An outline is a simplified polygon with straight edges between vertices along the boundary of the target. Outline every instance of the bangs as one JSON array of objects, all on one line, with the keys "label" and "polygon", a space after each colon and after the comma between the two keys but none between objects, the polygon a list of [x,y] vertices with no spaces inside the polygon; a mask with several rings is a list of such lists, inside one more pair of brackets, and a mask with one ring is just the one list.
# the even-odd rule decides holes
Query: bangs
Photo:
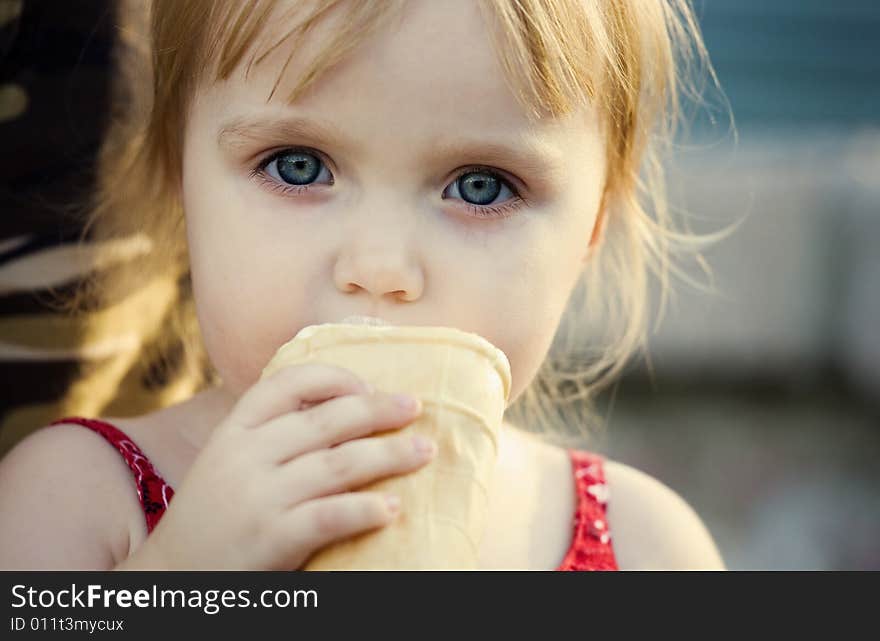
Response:
[{"label": "bangs", "polygon": [[[266,100],[272,100],[294,56],[305,49],[303,44],[319,25],[325,25],[330,36],[314,55],[286,100],[288,104],[294,103],[324,72],[339,63],[373,33],[400,13],[406,0],[389,0],[381,2],[352,2],[348,0],[318,0],[281,3],[271,0],[257,0],[253,3],[227,2],[211,3],[207,27],[208,35],[199,67],[209,80],[215,83],[227,79],[243,63],[246,80],[253,65],[258,65],[274,52],[285,46],[290,52]],[[288,28],[282,33],[275,25],[284,25]]]},{"label": "bangs", "polygon": [[[252,68],[283,47],[290,51],[267,100],[272,100],[294,56],[306,49],[303,44],[319,25],[325,24],[328,35],[316,50],[286,101],[290,105],[327,70],[341,61],[371,35],[399,16],[405,8],[406,0],[386,0],[382,2],[353,2],[349,0],[306,0],[282,3],[272,0],[257,0],[246,4],[236,1],[221,0],[214,2],[198,1],[190,4],[188,34],[200,34],[189,43],[190,59],[186,65],[195,84],[210,84],[225,80],[242,64],[246,79]],[[615,75],[613,37],[607,26],[609,15],[588,3],[564,2],[547,3],[543,0],[476,0],[489,30],[489,37],[502,65],[508,83],[530,118],[565,115],[577,107],[601,95],[602,78]],[[178,18],[187,11],[177,7]],[[277,25],[285,25],[283,32]]]}]

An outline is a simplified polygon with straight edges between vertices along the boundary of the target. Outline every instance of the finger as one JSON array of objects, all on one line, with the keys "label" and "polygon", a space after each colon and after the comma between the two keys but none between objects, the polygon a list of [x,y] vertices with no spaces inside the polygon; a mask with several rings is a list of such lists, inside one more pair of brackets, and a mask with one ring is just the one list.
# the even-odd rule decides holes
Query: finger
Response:
[{"label": "finger", "polygon": [[305,559],[315,551],[328,544],[362,532],[384,526],[392,522],[400,510],[399,499],[391,498],[378,492],[351,492],[318,499],[302,503],[283,515],[279,525],[279,533],[285,545],[290,549],[295,549],[299,557],[304,550],[305,555],[292,561],[294,568],[300,567]]},{"label": "finger", "polygon": [[299,457],[282,466],[279,471],[281,477],[277,485],[289,506],[319,497],[352,490],[385,477],[410,472],[430,461],[436,452],[436,447],[431,440],[408,432],[392,435],[352,440],[333,448],[314,451]]},{"label": "finger", "polygon": [[372,391],[371,387],[351,371],[338,366],[322,363],[308,363],[285,367],[256,383],[242,395],[230,414],[229,421],[247,427],[259,425],[282,414],[301,410],[306,403],[316,403],[347,394],[368,393]]},{"label": "finger", "polygon": [[268,460],[277,464],[283,464],[296,457],[306,453],[335,446],[350,440],[378,432],[402,427],[412,422],[421,412],[421,404],[415,397],[416,405],[400,404],[395,395],[383,393],[370,394],[356,394],[337,397],[304,411],[282,415],[260,426],[260,438]]}]

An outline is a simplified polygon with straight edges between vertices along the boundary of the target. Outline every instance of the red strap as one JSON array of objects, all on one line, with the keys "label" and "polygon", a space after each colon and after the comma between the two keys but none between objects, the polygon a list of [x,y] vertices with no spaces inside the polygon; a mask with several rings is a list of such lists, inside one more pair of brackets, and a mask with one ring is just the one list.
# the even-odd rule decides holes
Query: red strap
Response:
[{"label": "red strap", "polygon": [[[576,484],[578,501],[574,519],[574,536],[570,547],[558,570],[568,571],[589,570],[618,570],[605,514],[608,496],[601,456],[580,450],[569,450]],[[76,417],[65,417],[50,424],[74,423],[86,427],[100,434],[118,450],[134,474],[139,498],[145,515],[148,532],[151,532],[162,516],[174,494],[173,490],[155,470],[152,464],[133,441],[115,426],[99,420]]]},{"label": "red strap", "polygon": [[133,441],[124,433],[113,425],[99,420],[76,417],[66,417],[53,422],[49,425],[68,423],[74,423],[91,429],[102,436],[119,451],[134,474],[138,494],[145,516],[148,532],[151,532],[160,519],[174,494],[173,490],[155,470],[152,464]]},{"label": "red strap", "polygon": [[557,570],[569,571],[584,570],[618,570],[606,517],[606,508],[608,500],[608,488],[605,481],[603,459],[600,455],[578,450],[570,450],[576,485],[578,501],[574,519],[574,535],[571,547]]}]

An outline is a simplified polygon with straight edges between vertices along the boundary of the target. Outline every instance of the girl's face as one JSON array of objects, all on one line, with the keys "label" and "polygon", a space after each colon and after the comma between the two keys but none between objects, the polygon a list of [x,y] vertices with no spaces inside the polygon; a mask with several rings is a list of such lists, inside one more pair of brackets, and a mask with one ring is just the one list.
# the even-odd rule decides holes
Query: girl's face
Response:
[{"label": "girl's face", "polygon": [[[229,80],[199,91],[188,119],[183,160],[183,197],[196,305],[206,347],[227,391],[237,396],[254,383],[275,351],[305,326],[360,315],[378,316],[395,324],[452,326],[482,335],[507,354],[512,372],[511,404],[532,379],[547,353],[594,236],[605,170],[603,145],[594,111],[586,108],[570,117],[531,124],[509,88],[475,1],[408,2],[402,21],[364,43],[340,65],[327,72],[293,107],[283,104],[304,64],[300,55],[293,58],[271,102],[265,102],[289,53],[282,46],[245,78],[243,65]],[[306,44],[305,62],[334,25],[331,17]]]}]

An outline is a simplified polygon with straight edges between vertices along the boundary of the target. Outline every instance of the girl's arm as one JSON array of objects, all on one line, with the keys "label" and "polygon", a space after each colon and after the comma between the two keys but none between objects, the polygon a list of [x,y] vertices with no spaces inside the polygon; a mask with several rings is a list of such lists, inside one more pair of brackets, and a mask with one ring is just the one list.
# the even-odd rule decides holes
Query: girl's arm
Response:
[{"label": "girl's arm", "polygon": [[621,570],[725,570],[724,562],[712,537],[702,520],[688,503],[674,491],[656,479],[636,469],[607,459],[605,469],[609,495],[607,514],[613,538],[614,552]]},{"label": "girl's arm", "polygon": [[76,425],[57,425],[36,431],[18,443],[0,462],[0,569],[76,569],[107,570],[128,555],[128,523],[132,502],[137,500],[131,476],[118,453],[98,434]]}]

